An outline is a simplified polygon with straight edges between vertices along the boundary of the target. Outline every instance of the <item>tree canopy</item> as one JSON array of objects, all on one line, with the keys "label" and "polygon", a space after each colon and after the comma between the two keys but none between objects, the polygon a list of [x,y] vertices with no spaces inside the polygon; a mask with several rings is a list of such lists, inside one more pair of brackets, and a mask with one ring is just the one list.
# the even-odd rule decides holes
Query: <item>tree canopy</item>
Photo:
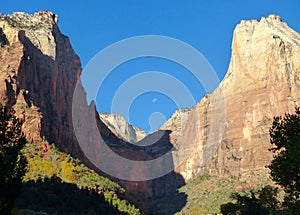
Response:
[{"label": "tree canopy", "polygon": [[4,106],[0,105],[0,214],[9,214],[13,206],[13,202],[19,193],[21,188],[22,180],[26,172],[26,158],[21,154],[21,150],[26,143],[26,139],[22,131],[22,121],[16,117],[13,110],[8,110],[8,108]]},{"label": "tree canopy", "polygon": [[298,208],[297,211],[300,215],[300,147],[300,109],[297,107],[294,114],[287,113],[282,117],[275,117],[270,131],[270,141],[272,145],[271,151],[275,153],[274,158],[269,166],[268,166],[271,171],[271,176],[274,181],[283,187],[286,194],[285,198],[285,202],[290,209]]}]

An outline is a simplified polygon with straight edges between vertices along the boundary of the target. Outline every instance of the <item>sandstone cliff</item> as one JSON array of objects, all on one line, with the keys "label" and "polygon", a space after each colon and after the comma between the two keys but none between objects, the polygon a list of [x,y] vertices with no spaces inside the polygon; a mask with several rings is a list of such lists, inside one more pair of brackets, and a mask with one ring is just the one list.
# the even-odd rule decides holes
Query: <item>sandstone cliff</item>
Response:
[{"label": "sandstone cliff", "polygon": [[[272,15],[259,21],[243,21],[235,28],[232,46],[232,55],[229,68],[225,78],[217,89],[210,95],[205,96],[196,107],[190,110],[178,110],[166,123],[160,130],[140,140],[145,134],[130,126],[121,117],[115,116],[110,120],[102,115],[101,120],[93,104],[89,106],[86,103],[84,89],[80,86],[82,99],[79,103],[79,107],[86,119],[95,118],[98,124],[98,129],[91,131],[90,136],[92,141],[96,132],[100,132],[104,140],[116,153],[129,158],[139,160],[148,160],[162,155],[173,146],[178,150],[193,149],[187,154],[187,158],[176,170],[180,175],[173,172],[156,180],[141,182],[118,181],[134,195],[145,195],[150,198],[158,198],[169,194],[174,196],[174,190],[183,183],[182,175],[185,179],[189,179],[195,175],[206,173],[218,175],[233,174],[240,174],[264,170],[265,165],[269,163],[272,158],[269,148],[269,137],[268,132],[273,116],[283,114],[294,110],[295,105],[299,105],[300,89],[300,35],[291,29],[278,16]],[[23,13],[15,13],[11,15],[0,15],[0,94],[0,102],[15,109],[19,117],[25,119],[23,130],[29,140],[37,144],[44,143],[44,139],[51,143],[55,143],[60,149],[81,159],[88,165],[101,173],[83,154],[75,136],[72,121],[72,103],[73,93],[81,72],[80,60],[73,50],[67,37],[61,34],[57,25],[58,19],[56,15],[50,12],[43,11],[30,15]],[[216,124],[225,128],[224,133],[213,127]],[[140,141],[142,148],[127,142]],[[91,126],[88,121],[82,123],[82,128]],[[138,170],[138,166],[131,170],[133,174]],[[156,144],[151,145],[158,137],[160,137]],[[218,98],[224,98],[225,104]],[[130,135],[120,135],[124,132]]]},{"label": "sandstone cliff", "polygon": [[172,131],[171,135],[169,136],[173,139],[171,139],[171,143],[174,143],[175,146],[178,147],[176,144],[177,141],[180,136],[182,136],[182,132],[185,128],[188,118],[190,111],[191,113],[192,108],[181,108],[177,110],[172,114],[172,116],[158,129],[161,130],[168,130]]},{"label": "sandstone cliff", "polygon": [[[264,171],[266,166],[272,158],[272,154],[268,151],[269,146],[269,130],[274,116],[282,115],[286,112],[293,112],[296,105],[299,105],[300,97],[300,35],[283,22],[279,16],[271,15],[268,18],[263,17],[259,20],[243,21],[235,28],[232,45],[232,55],[229,68],[226,76],[214,93],[201,101],[197,106],[196,110],[199,116],[199,123],[202,127],[197,134],[190,133],[189,128],[195,123],[195,119],[189,118],[186,131],[183,136],[194,136],[194,142],[196,149],[191,153],[186,161],[178,170],[187,180],[194,175],[206,173],[221,175],[228,174],[240,174],[258,171]],[[204,131],[211,131],[210,123],[212,106],[209,99],[217,95],[222,92],[224,96],[226,104],[226,114],[225,131],[218,150],[203,164],[203,158],[212,152],[207,146],[214,143],[207,141],[207,137]]]},{"label": "sandstone cliff", "polygon": [[[68,38],[61,34],[57,26],[57,16],[50,12],[43,11],[30,15],[20,12],[0,17],[1,53],[1,82],[6,84],[1,84],[1,101],[14,108],[20,116],[25,119],[24,126],[24,130],[28,139],[35,142],[42,142],[44,135],[49,142],[55,142],[61,147],[61,143],[72,142],[73,136],[70,125],[71,117],[68,107],[71,103],[74,85],[80,74],[81,68],[79,59],[71,47]],[[70,148],[65,151],[70,151]]]},{"label": "sandstone cliff", "polygon": [[[99,132],[106,143],[110,146],[113,151],[122,156],[135,160],[148,160],[164,152],[165,147],[156,153],[145,147],[141,148],[119,138],[118,133],[114,134],[114,129],[110,130],[105,123],[101,120],[94,104],[87,105],[84,90],[79,80],[81,69],[80,61],[71,46],[68,38],[61,33],[57,25],[58,17],[51,12],[42,11],[31,15],[20,12],[9,15],[0,15],[0,83],[0,102],[15,109],[19,117],[24,119],[23,130],[28,140],[35,144],[41,144],[45,156],[50,148],[47,142],[54,143],[59,149],[80,159],[88,166],[101,174],[105,174],[98,169],[86,158],[79,145],[74,132],[72,114],[72,101],[75,87],[77,86],[81,95],[78,106],[86,121],[79,122],[81,127],[92,128],[91,121],[96,120],[98,128],[90,131],[89,138],[93,141]],[[169,192],[174,192],[174,187],[183,182],[180,177],[171,172],[168,176],[154,181],[136,182],[122,181],[112,177],[112,179],[122,184],[137,202],[141,200],[140,196],[151,198],[162,196]],[[136,135],[136,140],[141,139],[144,134],[136,128],[132,127]],[[148,209],[151,202],[139,203]],[[138,166],[129,171],[133,174],[139,171]],[[168,146],[169,142],[160,143]],[[159,143],[154,146],[160,148]],[[119,128],[123,130],[122,123]]]},{"label": "sandstone cliff", "polygon": [[129,124],[125,119],[124,117],[118,114],[110,114],[100,113],[100,118],[111,131],[117,136],[125,141],[132,143],[135,143],[141,140],[146,136],[146,132],[140,129],[139,128]]}]

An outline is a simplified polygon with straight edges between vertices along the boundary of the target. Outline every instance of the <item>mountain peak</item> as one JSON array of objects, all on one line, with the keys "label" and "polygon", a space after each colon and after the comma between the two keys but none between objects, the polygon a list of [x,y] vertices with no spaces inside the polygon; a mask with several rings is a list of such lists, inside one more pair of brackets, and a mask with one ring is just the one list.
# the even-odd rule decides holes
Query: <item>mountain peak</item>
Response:
[{"label": "mountain peak", "polygon": [[[280,17],[272,14],[267,17],[262,17],[260,21],[256,20],[242,21],[237,26],[234,31],[232,45],[232,55],[229,69],[221,85],[225,88],[230,85],[232,87],[229,83],[235,79],[244,78],[249,79],[251,84],[255,89],[256,85],[253,80],[259,77],[264,80],[266,79],[270,72],[275,73],[278,69],[278,64],[286,65],[286,61],[288,61],[292,58],[297,58],[297,49],[300,45],[300,34],[289,27],[286,23],[282,21]],[[240,91],[240,86],[236,89]]]},{"label": "mountain peak", "polygon": [[146,132],[139,128],[128,123],[124,117],[122,115],[115,113],[110,114],[106,113],[102,113],[98,115],[100,116],[100,118],[105,125],[118,137],[121,139],[130,143],[135,143],[139,141],[145,137],[146,136]]},{"label": "mountain peak", "polygon": [[[267,165],[272,158],[272,154],[268,152],[269,137],[268,133],[271,125],[272,118],[277,115],[282,115],[287,112],[291,113],[294,109],[294,107],[299,105],[300,77],[300,34],[292,29],[277,15],[271,15],[257,20],[242,21],[237,26],[234,31],[232,43],[232,54],[229,67],[226,75],[218,89],[222,91],[226,102],[226,124],[226,128],[222,142],[224,146],[219,148],[214,158],[203,168],[195,171],[196,168],[188,168],[194,161],[195,165],[199,165],[199,158],[204,157],[210,150],[205,151],[205,147],[214,144],[206,139],[205,135],[198,132],[199,136],[199,150],[203,151],[202,155],[195,154],[190,157],[185,168],[186,175],[193,171],[198,175],[200,171],[218,174],[223,171],[228,171],[232,174],[242,173],[254,168],[261,168]],[[209,131],[211,125],[204,120],[201,123],[202,127],[199,131]],[[205,110],[198,114],[206,120]],[[205,107],[200,103],[197,108],[200,110]],[[207,110],[211,109],[214,105],[211,103]],[[211,95],[215,95],[219,92],[217,90]],[[208,118],[210,114],[206,114]],[[233,156],[236,160],[232,159]]]},{"label": "mountain peak", "polygon": [[58,16],[52,12],[46,11],[40,11],[33,14],[29,14],[22,12],[14,12],[16,13],[6,15],[0,14],[0,28],[10,43],[15,43],[19,41],[20,32],[24,32],[24,36],[36,47],[41,50],[42,53],[54,59],[56,58],[56,48],[55,35],[60,34],[59,30],[57,26],[58,20]]},{"label": "mountain peak", "polygon": [[261,21],[262,20],[265,19],[269,21],[277,21],[282,22],[282,21],[281,17],[275,14],[271,14],[267,17],[262,17]]},{"label": "mountain peak", "polygon": [[0,21],[6,21],[11,25],[14,27],[32,27],[38,24],[49,25],[56,25],[58,22],[58,17],[55,13],[48,11],[42,10],[44,11],[40,11],[33,13],[35,14],[29,14],[22,12],[15,12],[11,14],[6,15],[0,14]]},{"label": "mountain peak", "polygon": [[299,45],[300,43],[299,37],[299,33],[295,31],[291,28],[283,21],[282,21],[281,17],[277,15],[272,14],[267,17],[263,17],[259,20],[242,20],[237,26],[234,32],[234,40],[236,36],[243,37],[243,39],[249,41],[247,42],[252,41],[253,37],[256,37],[262,39],[260,40],[273,39],[280,38],[295,44],[295,45]]},{"label": "mountain peak", "polygon": [[255,19],[251,20],[241,20],[240,25],[245,25],[254,24],[263,23],[274,24],[278,24],[283,22],[281,17],[275,14],[270,14],[270,15],[266,17],[262,16],[260,20]]}]

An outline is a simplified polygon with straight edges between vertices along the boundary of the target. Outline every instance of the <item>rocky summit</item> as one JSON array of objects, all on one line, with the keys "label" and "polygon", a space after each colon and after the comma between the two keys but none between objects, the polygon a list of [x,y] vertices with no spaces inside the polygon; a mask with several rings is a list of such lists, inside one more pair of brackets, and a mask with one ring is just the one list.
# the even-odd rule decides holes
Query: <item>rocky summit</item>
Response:
[{"label": "rocky summit", "polygon": [[118,114],[112,114],[102,113],[98,116],[100,116],[100,118],[111,131],[117,136],[121,139],[130,143],[135,143],[141,140],[146,136],[146,132],[142,130],[135,126],[129,124],[124,117]]},{"label": "rocky summit", "polygon": [[[61,150],[74,156],[99,173],[105,175],[87,159],[81,149],[75,136],[72,119],[72,101],[76,83],[79,82],[82,98],[79,102],[81,113],[86,119],[95,118],[98,125],[98,130],[105,141],[118,154],[136,160],[148,160],[159,157],[172,147],[183,154],[173,154],[173,162],[178,165],[174,171],[158,179],[141,182],[132,182],[111,178],[124,186],[138,204],[145,208],[152,208],[155,200],[171,195],[177,207],[172,208],[167,213],[172,213],[182,207],[177,199],[184,198],[175,190],[186,181],[198,175],[207,174],[223,176],[262,173],[267,174],[265,167],[272,160],[272,155],[269,151],[269,130],[273,117],[288,112],[292,112],[300,100],[300,35],[289,27],[279,16],[271,15],[260,20],[241,21],[234,30],[232,45],[232,55],[227,73],[220,85],[214,92],[205,96],[194,108],[178,110],[158,131],[146,136],[145,132],[127,123],[123,117],[117,114],[98,114],[94,104],[87,105],[84,90],[80,84],[81,62],[71,46],[68,38],[61,33],[57,25],[59,17],[51,12],[42,11],[31,15],[19,12],[8,15],[0,15],[0,83],[0,102],[15,110],[18,116],[24,120],[23,130],[28,140],[36,144],[44,144],[44,154],[49,150],[48,143],[53,143]],[[92,126],[86,121],[80,126],[87,127]],[[140,168],[136,167],[131,170],[133,175]],[[156,136],[160,137],[157,144],[153,144]],[[154,201],[142,200],[142,195]],[[161,131],[169,131],[162,135]]]},{"label": "rocky summit", "polygon": [[[272,158],[272,154],[267,150],[270,148],[269,141],[269,130],[274,116],[282,115],[287,112],[292,113],[295,107],[299,105],[300,97],[300,35],[289,27],[279,16],[271,15],[260,20],[241,21],[234,30],[232,45],[232,54],[228,71],[224,79],[216,90],[206,98],[202,99],[194,111],[197,111],[201,122],[201,130],[196,134],[189,134],[188,127],[195,123],[194,119],[190,118],[186,131],[183,136],[194,135],[194,143],[197,148],[188,158],[180,169],[180,173],[187,179],[199,174],[206,173],[219,175],[226,174],[233,174],[237,175],[249,172],[264,171],[266,166]],[[210,147],[205,147],[214,144],[208,141],[206,134],[212,130],[210,118],[213,109],[211,99],[221,93],[224,97],[226,105],[225,112],[226,119],[225,124],[225,130],[219,146],[207,162],[203,164],[201,161],[205,155],[210,154]],[[214,103],[218,106],[218,101]]]},{"label": "rocky summit", "polygon": [[57,25],[58,19],[56,15],[50,12],[42,11],[31,15],[20,12],[14,13],[10,15],[0,15],[0,34],[1,50],[0,55],[1,62],[0,66],[1,74],[1,89],[0,94],[2,103],[15,109],[20,117],[24,119],[24,124],[23,128],[28,140],[36,142],[43,142],[43,136],[51,143],[54,142],[60,147],[71,153],[71,143],[75,141],[71,125],[72,121],[70,109],[75,84],[81,73],[81,65],[78,57],[73,50],[67,37],[61,34]]}]

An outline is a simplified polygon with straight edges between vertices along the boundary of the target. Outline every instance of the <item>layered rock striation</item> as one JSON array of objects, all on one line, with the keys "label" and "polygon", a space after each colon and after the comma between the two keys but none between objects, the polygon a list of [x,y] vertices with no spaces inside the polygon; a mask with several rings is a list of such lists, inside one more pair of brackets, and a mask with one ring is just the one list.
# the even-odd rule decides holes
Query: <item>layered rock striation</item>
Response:
[{"label": "layered rock striation", "polygon": [[[154,145],[161,150],[160,144],[165,145],[161,151],[155,151],[145,147],[139,147],[130,143],[138,141],[145,136],[144,132],[130,125],[116,115],[111,120],[109,116],[100,117],[93,102],[88,105],[86,101],[86,94],[80,82],[81,66],[80,60],[72,48],[69,39],[61,33],[58,27],[58,17],[50,11],[41,11],[31,15],[19,12],[8,15],[0,15],[0,83],[0,99],[1,103],[16,110],[17,115],[24,120],[23,130],[28,140],[34,144],[41,144],[44,153],[51,149],[47,143],[54,143],[59,149],[80,159],[88,166],[101,174],[111,178],[123,185],[126,190],[133,196],[135,201],[140,201],[141,197],[154,198],[166,195],[167,192],[177,192],[173,189],[183,182],[182,178],[173,172],[163,178],[151,181],[139,182],[134,182],[122,180],[107,175],[95,166],[86,156],[78,142],[73,126],[72,109],[74,90],[77,89],[80,95],[80,99],[76,101],[77,107],[84,120],[76,122],[79,128],[91,128],[87,134],[91,141],[95,140],[95,147],[98,147],[97,134],[100,133],[104,142],[116,153],[121,156],[130,159],[142,161],[151,159],[162,154],[169,144],[168,135],[163,135],[160,142]],[[138,174],[140,168],[136,166],[130,170],[130,174]],[[141,200],[140,205],[148,209],[151,202],[145,203]],[[129,130],[129,135],[122,136],[118,134]],[[94,120],[97,124],[96,130],[92,124]]]},{"label": "layered rock striation", "polygon": [[100,118],[105,124],[115,135],[121,139],[130,143],[135,143],[141,140],[146,136],[146,132],[142,130],[135,126],[129,124],[124,117],[118,114],[114,114],[100,113]]},{"label": "layered rock striation", "polygon": [[[78,123],[81,128],[92,128],[89,118],[97,122],[97,129],[90,129],[88,136],[93,141],[99,132],[106,144],[115,152],[121,156],[135,160],[144,161],[159,157],[173,147],[174,151],[172,159],[177,170],[161,178],[143,182],[130,182],[114,178],[135,196],[146,196],[153,199],[169,195],[176,196],[176,188],[183,184],[183,179],[187,180],[196,175],[206,173],[218,175],[253,173],[257,171],[263,171],[272,158],[272,154],[268,150],[270,146],[268,133],[274,116],[294,111],[294,107],[300,103],[300,35],[292,29],[277,16],[271,15],[260,20],[243,21],[235,28],[232,45],[232,55],[228,72],[218,88],[211,94],[205,96],[195,108],[178,110],[158,131],[146,136],[144,132],[130,125],[119,115],[98,114],[94,104],[87,105],[84,90],[80,82],[81,66],[80,61],[70,44],[69,39],[60,32],[57,25],[58,19],[56,15],[46,10],[34,14],[16,13],[9,15],[0,15],[0,95],[0,102],[15,110],[19,117],[24,119],[23,130],[28,140],[34,143],[54,143],[62,150],[75,156],[100,173],[104,174],[92,164],[82,151],[74,132],[72,113],[72,102],[74,91],[77,86],[82,96],[78,103],[79,111],[86,120]],[[134,174],[140,170],[137,165],[129,171]]]},{"label": "layered rock striation", "polygon": [[[178,171],[187,179],[199,174],[208,173],[217,175],[232,174],[240,174],[264,170],[266,165],[272,160],[272,154],[268,151],[270,147],[269,140],[269,130],[274,116],[282,115],[287,112],[292,113],[300,101],[300,35],[292,29],[276,15],[271,15],[260,20],[243,21],[237,26],[234,32],[232,46],[232,54],[228,71],[224,79],[216,90],[206,98],[202,99],[194,111],[198,112],[199,119],[189,118],[187,127],[192,126],[197,120],[201,127],[197,133],[189,133],[189,128],[184,132],[183,136],[194,136],[195,149]],[[203,164],[203,158],[212,152],[205,146],[213,144],[207,140],[207,133],[214,130],[210,126],[212,109],[218,106],[218,101],[213,108],[210,98],[220,95],[220,91],[224,96],[226,105],[224,110],[226,117],[224,134],[216,152]]]}]

